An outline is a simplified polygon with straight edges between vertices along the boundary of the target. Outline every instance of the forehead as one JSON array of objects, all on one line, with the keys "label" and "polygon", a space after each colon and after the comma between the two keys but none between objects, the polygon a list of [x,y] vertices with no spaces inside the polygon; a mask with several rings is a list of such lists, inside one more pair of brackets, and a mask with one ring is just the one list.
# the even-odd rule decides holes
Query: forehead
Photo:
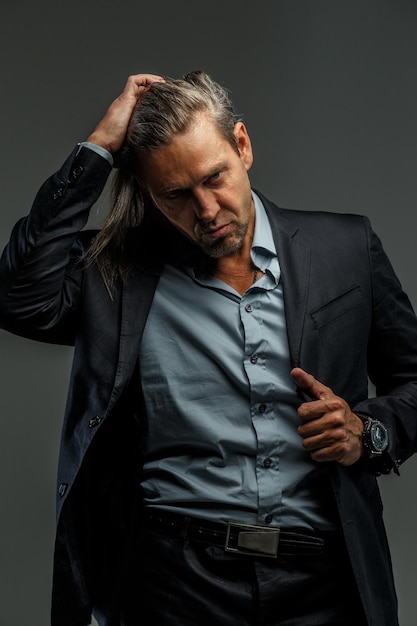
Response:
[{"label": "forehead", "polygon": [[175,136],[170,143],[150,152],[140,161],[141,181],[156,192],[166,189],[187,187],[198,182],[218,170],[224,167],[233,156],[239,158],[237,153],[219,130],[216,124],[206,116],[201,116],[185,131]]}]

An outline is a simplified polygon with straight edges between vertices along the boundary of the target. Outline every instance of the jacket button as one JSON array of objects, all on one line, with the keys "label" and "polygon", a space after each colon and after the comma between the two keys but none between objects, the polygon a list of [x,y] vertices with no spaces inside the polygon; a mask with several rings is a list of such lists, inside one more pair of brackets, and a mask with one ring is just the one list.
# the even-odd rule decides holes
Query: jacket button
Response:
[{"label": "jacket button", "polygon": [[53,199],[56,200],[62,197],[64,193],[65,189],[65,184],[61,184],[59,188],[57,190],[53,195]]},{"label": "jacket button", "polygon": [[67,490],[68,484],[66,483],[62,483],[59,485],[58,492],[59,496],[62,497],[64,496]]},{"label": "jacket button", "polygon": [[79,176],[83,173],[84,169],[81,165],[79,165],[74,167],[68,180],[68,183],[74,183]]},{"label": "jacket button", "polygon": [[96,416],[90,419],[88,424],[89,428],[94,428],[100,424],[102,422],[103,418],[99,416]]}]

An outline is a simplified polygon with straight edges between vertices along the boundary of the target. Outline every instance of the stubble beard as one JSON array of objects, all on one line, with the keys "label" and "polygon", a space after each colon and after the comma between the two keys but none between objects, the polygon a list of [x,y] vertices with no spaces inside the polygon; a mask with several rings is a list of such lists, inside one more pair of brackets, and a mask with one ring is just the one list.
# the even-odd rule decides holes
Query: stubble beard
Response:
[{"label": "stubble beard", "polygon": [[236,226],[236,229],[234,233],[219,240],[214,242],[206,243],[202,237],[198,243],[199,246],[205,254],[212,258],[218,259],[225,257],[238,251],[242,248],[248,229],[248,224],[241,224]]}]

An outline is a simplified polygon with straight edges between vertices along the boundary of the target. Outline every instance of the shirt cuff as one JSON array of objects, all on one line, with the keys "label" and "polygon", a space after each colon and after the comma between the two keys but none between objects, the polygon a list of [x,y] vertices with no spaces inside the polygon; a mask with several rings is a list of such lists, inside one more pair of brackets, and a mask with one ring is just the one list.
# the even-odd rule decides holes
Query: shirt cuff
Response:
[{"label": "shirt cuff", "polygon": [[107,160],[110,164],[112,167],[114,162],[113,157],[110,152],[98,145],[85,141],[86,142],[81,142],[78,144],[79,148],[84,147],[91,150],[95,152]]}]

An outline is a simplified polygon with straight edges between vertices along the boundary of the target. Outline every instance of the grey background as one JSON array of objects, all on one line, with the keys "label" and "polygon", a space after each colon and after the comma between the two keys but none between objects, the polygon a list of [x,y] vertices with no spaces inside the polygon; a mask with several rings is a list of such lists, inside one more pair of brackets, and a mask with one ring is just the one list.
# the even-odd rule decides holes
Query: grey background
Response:
[{"label": "grey background", "polygon": [[[4,246],[13,223],[28,210],[39,184],[59,166],[76,142],[85,139],[112,100],[119,94],[129,73],[150,72],[176,76],[201,67],[228,86],[252,137],[255,154],[252,183],[282,207],[364,213],[370,217],[414,306],[417,302],[415,229],[416,215],[417,6],[415,0],[258,0],[164,1],[48,0],[33,2],[3,0],[0,7],[1,159],[0,246]],[[0,332],[0,626],[44,626],[48,625],[54,524],[55,479],[59,438],[72,352],[69,348],[37,344]],[[416,488],[417,458],[404,465],[401,477],[383,477],[380,481],[385,504],[385,518],[391,544],[400,605],[401,626],[415,626],[417,613],[415,528],[417,520]],[[105,211],[105,202],[98,203],[91,221],[99,223]]]}]

